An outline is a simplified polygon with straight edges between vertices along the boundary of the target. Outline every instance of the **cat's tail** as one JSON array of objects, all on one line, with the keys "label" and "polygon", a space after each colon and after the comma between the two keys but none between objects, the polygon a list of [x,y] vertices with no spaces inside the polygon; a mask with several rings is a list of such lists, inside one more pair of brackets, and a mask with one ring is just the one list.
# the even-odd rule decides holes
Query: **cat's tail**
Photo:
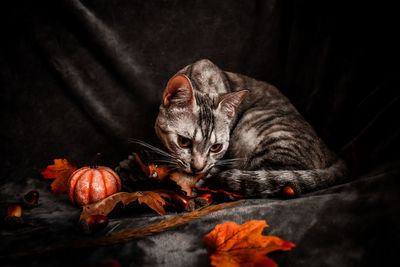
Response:
[{"label": "cat's tail", "polygon": [[207,185],[210,182],[213,186],[217,185],[221,188],[225,190],[242,194],[249,197],[267,197],[279,195],[283,187],[288,186],[292,187],[296,195],[328,187],[345,181],[348,177],[346,164],[343,160],[339,159],[327,168],[323,169],[299,170],[264,170],[248,171],[236,169],[227,170],[220,173],[209,179],[210,181],[205,181]]}]

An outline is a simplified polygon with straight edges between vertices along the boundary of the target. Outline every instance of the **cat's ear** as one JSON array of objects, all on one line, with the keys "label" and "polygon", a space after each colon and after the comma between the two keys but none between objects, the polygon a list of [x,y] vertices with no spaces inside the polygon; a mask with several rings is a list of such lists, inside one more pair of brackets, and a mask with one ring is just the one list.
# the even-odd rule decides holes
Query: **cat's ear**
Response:
[{"label": "cat's ear", "polygon": [[248,90],[244,90],[240,91],[226,94],[222,96],[218,105],[217,109],[222,112],[226,114],[229,118],[233,117],[237,108],[242,101],[248,93]]},{"label": "cat's ear", "polygon": [[163,99],[163,105],[166,107],[172,107],[185,108],[189,107],[191,108],[194,106],[195,102],[193,88],[189,78],[184,75],[178,74],[170,79],[164,92]]}]

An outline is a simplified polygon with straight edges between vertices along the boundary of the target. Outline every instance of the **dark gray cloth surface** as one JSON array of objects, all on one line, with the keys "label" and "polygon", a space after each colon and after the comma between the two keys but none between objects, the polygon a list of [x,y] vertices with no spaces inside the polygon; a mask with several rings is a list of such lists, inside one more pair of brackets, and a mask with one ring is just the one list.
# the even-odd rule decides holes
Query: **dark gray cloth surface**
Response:
[{"label": "dark gray cloth surface", "polygon": [[[2,36],[0,55],[0,109],[1,124],[0,211],[4,213],[6,206],[34,187],[40,191],[42,204],[36,209],[23,211],[26,218],[42,225],[36,229],[22,229],[15,232],[1,230],[1,255],[29,249],[41,245],[72,241],[83,237],[73,229],[80,211],[68,203],[66,196],[53,196],[48,183],[41,178],[40,172],[56,158],[67,158],[81,166],[87,164],[96,152],[103,153],[100,164],[113,167],[139,148],[127,144],[127,138],[137,138],[159,146],[153,126],[164,87],[171,76],[182,67],[202,58],[208,58],[225,70],[241,73],[276,85],[295,105],[332,149],[346,160],[353,174],[348,183],[291,200],[263,199],[247,200],[238,207],[213,214],[170,231],[120,245],[76,251],[65,251],[42,258],[22,260],[12,264],[65,266],[112,257],[127,265],[203,266],[208,264],[206,249],[200,238],[218,223],[230,220],[240,223],[253,219],[265,219],[272,227],[265,233],[278,235],[295,243],[298,247],[292,251],[272,255],[281,266],[364,266],[368,265],[391,266],[398,261],[397,244],[399,229],[398,158],[400,130],[397,117],[399,113],[399,45],[396,37],[398,16],[395,8],[381,3],[339,3],[335,1],[189,1],[116,1],[103,0],[25,1],[4,1],[0,13]],[[121,221],[120,229],[147,224],[162,219],[152,213],[141,213],[132,216],[114,217],[110,227]]]},{"label": "dark gray cloth surface", "polygon": [[[86,249],[63,250],[11,262],[14,265],[47,266],[72,266],[98,263],[107,258],[117,259],[122,266],[208,266],[207,248],[201,237],[210,232],[219,223],[231,221],[241,224],[250,220],[265,220],[270,226],[263,231],[264,235],[275,235],[295,243],[296,247],[292,251],[271,253],[271,257],[281,266],[390,266],[399,260],[397,243],[400,237],[400,221],[398,200],[399,174],[393,165],[379,168],[355,181],[305,195],[299,198],[290,200],[268,199],[259,199],[245,200],[238,206],[225,210],[221,210],[171,230],[117,245]],[[20,196],[14,192],[24,192],[34,188],[39,189],[41,194],[41,204],[38,208],[23,211],[25,220],[33,222],[41,226],[33,229],[27,228],[14,231],[1,230],[0,255],[24,251],[51,244],[58,244],[88,239],[73,228],[80,214],[80,208],[72,206],[66,197],[61,195],[55,196],[50,193],[46,183],[41,180],[29,179],[26,184],[6,184],[1,187],[1,192],[7,196],[7,201],[1,200],[0,207],[4,210],[9,201],[18,201]],[[137,212],[133,210],[123,216],[115,216],[110,219],[109,226],[95,236],[102,236],[115,226],[120,224],[114,231],[135,227],[145,226],[163,219],[155,213]],[[165,217],[177,215],[169,212]]]}]

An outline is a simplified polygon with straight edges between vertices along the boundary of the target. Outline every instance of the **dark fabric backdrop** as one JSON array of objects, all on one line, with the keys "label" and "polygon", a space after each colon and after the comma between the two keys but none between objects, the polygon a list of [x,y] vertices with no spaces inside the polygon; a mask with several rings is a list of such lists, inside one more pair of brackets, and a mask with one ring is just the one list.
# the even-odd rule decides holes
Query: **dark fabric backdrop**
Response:
[{"label": "dark fabric backdrop", "polygon": [[[399,73],[399,45],[395,38],[398,33],[396,9],[383,3],[356,3],[352,1],[281,1],[277,0],[259,1],[118,1],[114,0],[88,1],[69,0],[61,1],[17,1],[2,2],[1,15],[0,85],[1,89],[1,183],[24,184],[29,177],[40,181],[40,172],[55,158],[64,157],[82,165],[87,164],[96,152],[104,154],[100,164],[114,167],[134,150],[126,140],[131,137],[159,145],[153,126],[161,96],[168,79],[179,69],[201,58],[208,58],[225,70],[245,74],[274,84],[288,97],[334,151],[345,158],[356,176],[361,176],[376,168],[399,159]],[[13,192],[9,187],[8,193],[2,192],[2,202]],[[398,167],[397,163],[390,165],[392,170]],[[389,214],[387,219],[398,214]]]}]

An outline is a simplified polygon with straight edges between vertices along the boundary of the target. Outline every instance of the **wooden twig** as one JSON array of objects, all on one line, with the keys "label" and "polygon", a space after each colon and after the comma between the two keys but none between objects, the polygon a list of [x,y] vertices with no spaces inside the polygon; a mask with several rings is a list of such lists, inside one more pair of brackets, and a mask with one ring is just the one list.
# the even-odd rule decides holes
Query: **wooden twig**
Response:
[{"label": "wooden twig", "polygon": [[144,227],[140,228],[126,229],[109,236],[104,236],[93,240],[83,241],[78,241],[67,244],[57,244],[39,248],[26,252],[17,253],[9,255],[0,255],[0,260],[6,260],[19,259],[22,257],[37,256],[63,249],[68,249],[83,248],[103,246],[114,244],[127,242],[133,239],[160,232],[171,229],[216,211],[232,207],[238,205],[240,201],[225,203],[210,206],[198,209],[186,214],[180,215],[165,219],[157,223]]}]

